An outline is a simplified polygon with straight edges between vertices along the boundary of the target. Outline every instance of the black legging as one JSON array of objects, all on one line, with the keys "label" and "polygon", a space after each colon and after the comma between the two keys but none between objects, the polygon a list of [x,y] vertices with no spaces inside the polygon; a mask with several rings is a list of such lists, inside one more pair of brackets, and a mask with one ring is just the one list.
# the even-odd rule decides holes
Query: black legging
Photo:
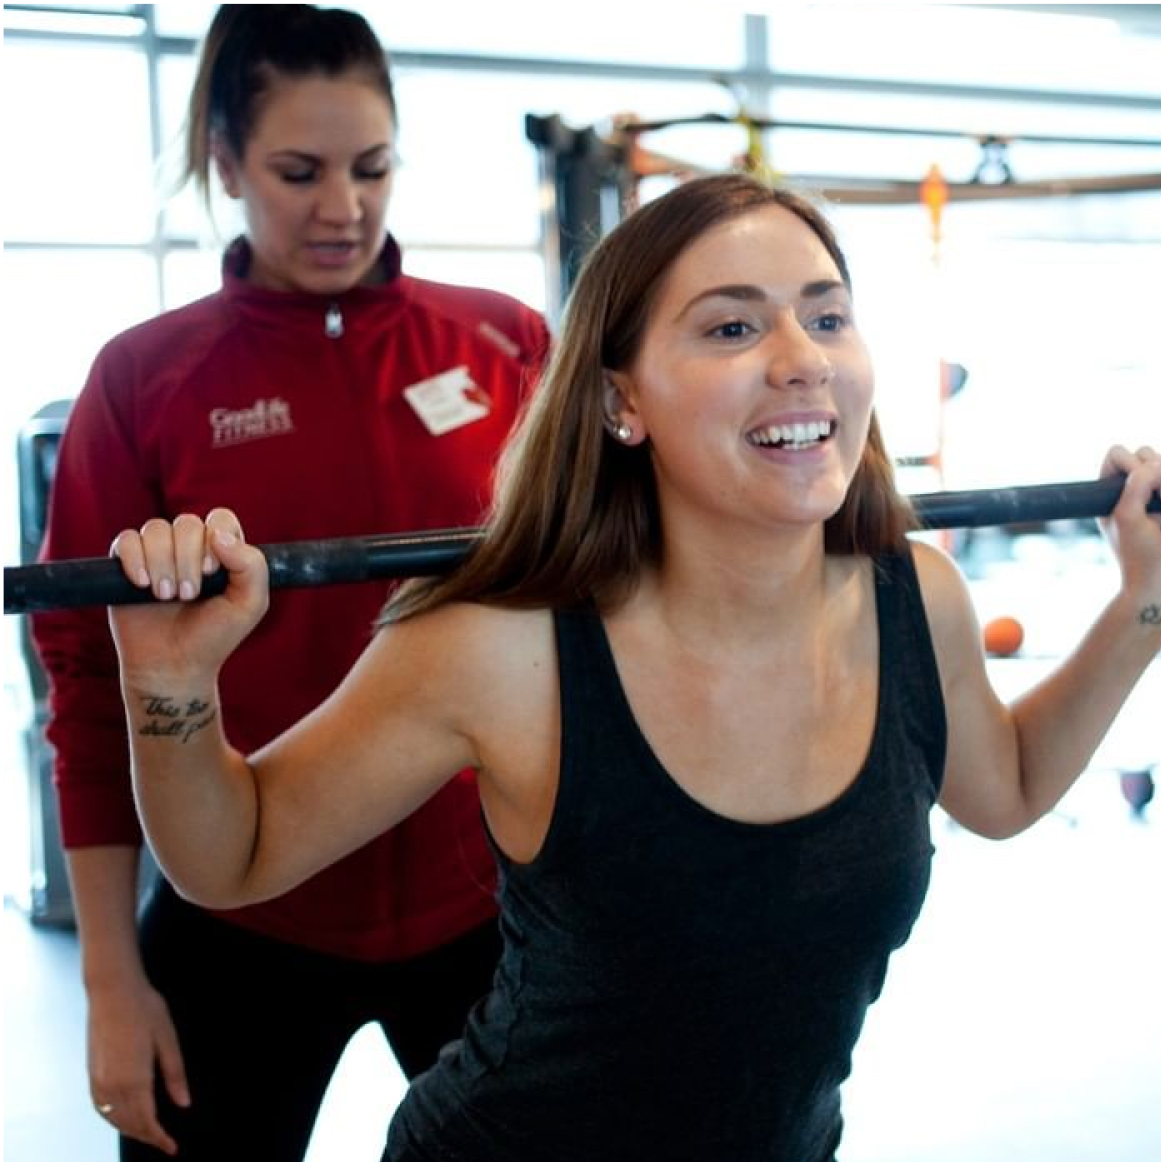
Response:
[{"label": "black legging", "polygon": [[[494,922],[437,950],[405,962],[372,964],[325,955],[251,933],[184,902],[164,880],[153,892],[141,920],[141,943],[146,972],[171,1009],[185,1063],[193,1104],[186,1111],[172,1105],[159,1087],[160,1119],[179,1144],[181,1162],[302,1162],[325,1090],[352,1034],[372,1020],[380,1024],[405,1074],[411,1078],[434,1063],[440,1047],[461,1035],[469,1008],[489,990],[501,947]],[[159,1162],[168,1156],[133,1139],[121,1138],[121,1162]]]}]

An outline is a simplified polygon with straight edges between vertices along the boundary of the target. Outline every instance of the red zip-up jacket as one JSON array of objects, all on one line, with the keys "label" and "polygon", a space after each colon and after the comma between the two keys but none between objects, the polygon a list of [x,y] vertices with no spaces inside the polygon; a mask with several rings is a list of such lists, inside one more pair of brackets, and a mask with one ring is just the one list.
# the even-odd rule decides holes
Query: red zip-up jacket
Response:
[{"label": "red zip-up jacket", "polygon": [[[399,247],[389,238],[384,250],[388,281],[331,298],[265,290],[243,280],[250,250],[241,240],[226,253],[221,291],[117,335],[100,353],[72,410],[59,449],[42,560],[103,556],[119,529],[220,505],[235,509],[252,544],[476,525],[485,511],[498,452],[546,355],[549,337],[541,315],[506,295],[419,280],[402,274]],[[335,954],[371,960],[406,958],[444,943],[494,915],[495,864],[485,843],[475,780],[465,772],[401,825],[278,899],[220,914],[256,932]],[[128,773],[128,749],[113,646],[103,608],[38,614],[32,632],[50,683],[49,740],[55,749],[61,826],[65,848],[141,842]],[[268,615],[224,666],[220,686],[224,727],[232,744],[248,754],[307,713],[332,691],[366,645],[389,588],[382,582],[275,592]],[[440,435],[431,435],[403,389],[462,367],[487,401],[488,414]]]}]

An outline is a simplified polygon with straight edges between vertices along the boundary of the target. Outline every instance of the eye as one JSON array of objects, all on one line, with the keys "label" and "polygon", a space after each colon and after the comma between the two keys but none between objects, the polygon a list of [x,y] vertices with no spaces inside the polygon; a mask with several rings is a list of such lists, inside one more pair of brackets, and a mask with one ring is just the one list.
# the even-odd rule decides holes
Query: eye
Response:
[{"label": "eye", "polygon": [[356,180],[373,182],[387,179],[394,171],[397,164],[397,156],[393,150],[388,148],[381,148],[370,151],[352,161],[352,175]]},{"label": "eye", "polygon": [[836,333],[842,330],[852,322],[848,314],[837,311],[833,311],[822,314],[809,323],[810,329],[832,333]]},{"label": "eye", "polygon": [[316,173],[313,169],[282,170],[279,175],[281,181],[293,185],[306,184],[315,179]]},{"label": "eye", "polygon": [[710,328],[709,335],[728,340],[744,339],[756,330],[752,325],[742,320],[730,320]]}]

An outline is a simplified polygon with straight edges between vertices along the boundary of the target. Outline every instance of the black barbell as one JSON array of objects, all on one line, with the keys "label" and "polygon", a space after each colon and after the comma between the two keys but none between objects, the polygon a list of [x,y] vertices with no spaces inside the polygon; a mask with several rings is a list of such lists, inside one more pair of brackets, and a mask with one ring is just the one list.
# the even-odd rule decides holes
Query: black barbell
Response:
[{"label": "black barbell", "polygon": [[[259,545],[268,562],[271,590],[310,587],[441,574],[454,568],[481,537],[480,529],[462,528],[396,534],[299,541]],[[1124,476],[1110,476],[1098,480],[918,494],[909,497],[922,528],[930,530],[1035,523],[1106,516],[1112,511],[1124,486]],[[118,560],[102,556],[4,568],[4,614],[21,614],[88,606],[144,603],[154,600],[151,590],[141,590],[126,579]],[[226,576],[221,570],[203,581],[203,596],[218,594],[225,588]],[[1161,496],[1152,496],[1148,511],[1161,513]]]}]

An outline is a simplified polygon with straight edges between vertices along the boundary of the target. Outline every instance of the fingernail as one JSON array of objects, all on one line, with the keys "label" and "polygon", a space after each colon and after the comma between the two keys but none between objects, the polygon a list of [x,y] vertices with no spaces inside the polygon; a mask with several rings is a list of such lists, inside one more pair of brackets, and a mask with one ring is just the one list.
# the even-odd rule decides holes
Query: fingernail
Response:
[{"label": "fingernail", "polygon": [[216,566],[216,562],[214,558],[211,554],[207,553],[203,559],[202,566],[202,570],[203,574],[209,574],[215,571]]},{"label": "fingernail", "polygon": [[136,577],[136,581],[139,586],[146,589],[150,584],[150,579],[148,571],[144,568],[138,570]]},{"label": "fingernail", "polygon": [[158,585],[158,594],[160,599],[166,601],[171,599],[174,595],[174,583],[169,577],[161,579]]},{"label": "fingernail", "polygon": [[231,547],[238,541],[233,533],[225,531],[218,531],[216,535],[220,544],[226,547]]},{"label": "fingernail", "polygon": [[195,595],[194,586],[189,580],[182,580],[178,590],[181,600],[186,601],[192,600]]}]

